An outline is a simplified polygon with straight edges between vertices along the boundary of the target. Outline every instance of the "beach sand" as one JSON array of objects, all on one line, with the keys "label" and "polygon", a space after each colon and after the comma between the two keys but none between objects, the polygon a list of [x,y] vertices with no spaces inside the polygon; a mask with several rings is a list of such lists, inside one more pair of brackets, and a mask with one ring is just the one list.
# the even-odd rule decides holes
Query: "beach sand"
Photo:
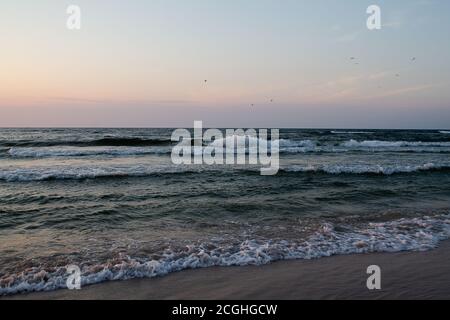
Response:
[{"label": "beach sand", "polygon": [[[217,267],[184,271],[157,278],[109,282],[88,286],[75,291],[64,290],[8,296],[2,299],[184,299],[338,299],[450,299],[450,242],[446,241],[433,251],[350,255],[346,255],[310,260],[282,261],[263,266],[227,267]],[[382,275],[382,289],[378,291],[369,291],[366,286],[367,277],[366,270],[369,265],[377,265],[381,267]]]}]

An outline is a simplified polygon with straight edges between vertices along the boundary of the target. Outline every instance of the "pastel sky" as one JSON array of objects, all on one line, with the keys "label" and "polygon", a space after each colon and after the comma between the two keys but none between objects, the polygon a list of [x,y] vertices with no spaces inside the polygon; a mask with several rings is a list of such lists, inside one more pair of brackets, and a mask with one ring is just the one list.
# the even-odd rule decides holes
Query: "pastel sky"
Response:
[{"label": "pastel sky", "polygon": [[[0,4],[0,127],[191,127],[194,120],[202,120],[207,127],[408,128],[450,128],[450,0],[309,0],[70,0],[2,0]],[[366,28],[367,7],[372,4],[380,5],[382,12],[382,30],[370,31]],[[75,31],[66,29],[67,7],[73,3],[81,8],[81,30]]]}]

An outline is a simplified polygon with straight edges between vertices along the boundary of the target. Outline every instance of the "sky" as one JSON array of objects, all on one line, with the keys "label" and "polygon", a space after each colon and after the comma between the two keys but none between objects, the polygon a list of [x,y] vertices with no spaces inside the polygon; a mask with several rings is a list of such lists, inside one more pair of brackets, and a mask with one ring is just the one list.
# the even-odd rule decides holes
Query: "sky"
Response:
[{"label": "sky", "polygon": [[[202,120],[205,127],[289,128],[450,128],[450,4],[449,0],[309,0],[69,0],[2,0],[0,4],[0,127],[193,127],[193,120]],[[367,30],[367,6],[373,4],[380,6],[382,29]],[[68,5],[78,5],[81,10],[81,30],[69,30],[66,26]]]}]

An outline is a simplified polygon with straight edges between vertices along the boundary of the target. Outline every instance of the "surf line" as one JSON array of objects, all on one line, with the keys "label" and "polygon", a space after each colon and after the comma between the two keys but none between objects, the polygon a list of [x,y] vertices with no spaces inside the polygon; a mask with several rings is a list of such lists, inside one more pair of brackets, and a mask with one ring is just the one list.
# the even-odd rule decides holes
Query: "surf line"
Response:
[{"label": "surf line", "polygon": [[218,129],[208,129],[203,132],[203,121],[194,121],[193,138],[189,129],[177,129],[173,131],[171,138],[171,142],[180,142],[172,148],[171,156],[173,164],[181,165],[261,165],[260,171],[261,175],[276,175],[279,170],[279,129],[270,129],[270,142],[268,139],[268,129],[248,129],[244,131],[243,129],[225,129],[225,138],[222,130]]}]

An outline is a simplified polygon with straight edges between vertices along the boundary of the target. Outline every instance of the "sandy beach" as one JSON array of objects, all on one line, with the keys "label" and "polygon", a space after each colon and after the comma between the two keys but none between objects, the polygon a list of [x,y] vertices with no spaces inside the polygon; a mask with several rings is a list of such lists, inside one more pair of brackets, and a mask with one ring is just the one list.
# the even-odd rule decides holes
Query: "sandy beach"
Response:
[{"label": "sandy beach", "polygon": [[[263,266],[258,266],[196,269],[184,271],[157,278],[110,282],[85,287],[78,291],[60,290],[3,297],[3,299],[167,299],[340,299],[450,299],[450,242],[446,241],[435,250],[424,252],[409,252],[338,256],[313,260],[282,261]],[[379,265],[382,271],[382,289],[378,291],[369,291],[366,287],[366,270],[369,265]]]}]

